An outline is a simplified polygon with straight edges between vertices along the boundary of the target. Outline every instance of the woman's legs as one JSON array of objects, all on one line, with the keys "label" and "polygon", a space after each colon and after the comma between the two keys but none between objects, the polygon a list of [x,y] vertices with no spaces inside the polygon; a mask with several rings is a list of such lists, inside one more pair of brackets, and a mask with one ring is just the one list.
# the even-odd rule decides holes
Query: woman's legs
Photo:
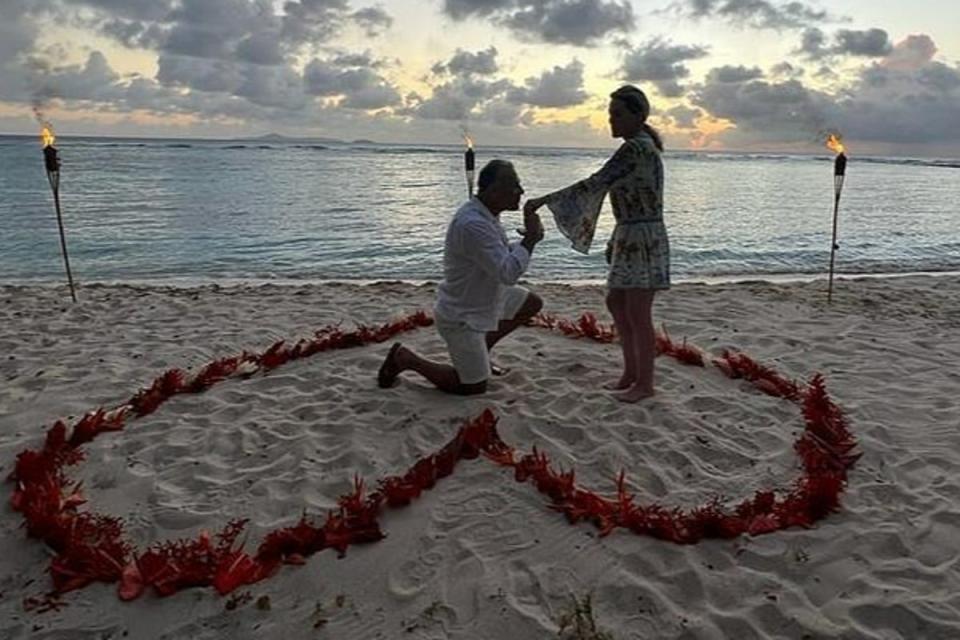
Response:
[{"label": "woman's legs", "polygon": [[604,388],[611,390],[624,390],[630,388],[636,379],[636,353],[633,342],[633,333],[630,327],[625,305],[626,295],[626,289],[608,289],[606,300],[607,306],[613,317],[615,326],[620,339],[623,354],[624,368],[622,375],[618,381],[605,384]]},{"label": "woman's legs", "polygon": [[616,396],[621,400],[627,402],[635,402],[654,395],[654,361],[656,354],[656,344],[652,313],[655,290],[649,289],[626,289],[625,294],[625,313],[631,333],[630,341],[634,350],[635,376],[632,386]]}]

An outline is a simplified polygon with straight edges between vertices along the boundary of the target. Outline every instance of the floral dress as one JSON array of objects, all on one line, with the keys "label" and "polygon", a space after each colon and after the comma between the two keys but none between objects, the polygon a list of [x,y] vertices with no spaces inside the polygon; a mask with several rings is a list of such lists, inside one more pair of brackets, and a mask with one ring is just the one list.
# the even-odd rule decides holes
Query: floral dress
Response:
[{"label": "floral dress", "polygon": [[607,284],[611,288],[666,289],[670,287],[669,239],[663,220],[663,166],[659,151],[648,134],[642,133],[624,142],[611,159],[597,172],[588,178],[548,196],[545,204],[553,214],[558,228],[572,243],[573,249],[582,253],[589,251],[604,198],[609,193],[616,225],[608,244],[611,255]]}]

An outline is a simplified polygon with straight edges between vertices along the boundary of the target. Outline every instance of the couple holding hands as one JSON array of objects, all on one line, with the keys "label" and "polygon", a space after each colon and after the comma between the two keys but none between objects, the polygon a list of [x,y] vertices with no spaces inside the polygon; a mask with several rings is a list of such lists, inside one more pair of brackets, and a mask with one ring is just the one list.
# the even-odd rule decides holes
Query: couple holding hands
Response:
[{"label": "couple holding hands", "polygon": [[445,392],[463,395],[485,393],[489,376],[503,372],[490,361],[489,352],[501,339],[536,315],[544,305],[541,297],[516,284],[529,265],[532,254],[545,233],[537,211],[544,205],[552,212],[557,226],[579,252],[588,253],[604,198],[609,193],[616,225],[605,251],[609,268],[606,304],[613,317],[623,352],[623,371],[619,378],[605,385],[620,401],[635,402],[654,395],[655,336],[651,312],[656,290],[669,289],[669,242],[663,219],[663,189],[662,140],[647,122],[651,105],[642,90],[627,84],[610,95],[609,120],[612,136],[624,142],[600,170],[580,182],[542,197],[529,199],[523,207],[524,225],[521,241],[510,243],[498,217],[502,211],[516,211],[524,192],[512,163],[493,159],[479,173],[477,195],[458,209],[447,230],[444,253],[444,279],[438,287],[435,316],[437,330],[446,342],[453,366],[427,360],[398,342],[393,345],[378,372],[379,387],[391,387],[401,372],[414,371]]}]

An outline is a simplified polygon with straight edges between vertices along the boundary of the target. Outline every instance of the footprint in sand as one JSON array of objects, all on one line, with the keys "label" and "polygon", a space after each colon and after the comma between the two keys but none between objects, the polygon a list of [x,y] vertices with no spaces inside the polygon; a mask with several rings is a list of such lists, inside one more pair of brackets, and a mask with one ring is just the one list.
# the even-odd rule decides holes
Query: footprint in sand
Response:
[{"label": "footprint in sand", "polygon": [[405,562],[398,568],[390,572],[388,576],[388,587],[391,594],[402,599],[413,598],[422,591],[434,577],[444,561],[444,554],[437,551],[420,552],[412,559]]}]

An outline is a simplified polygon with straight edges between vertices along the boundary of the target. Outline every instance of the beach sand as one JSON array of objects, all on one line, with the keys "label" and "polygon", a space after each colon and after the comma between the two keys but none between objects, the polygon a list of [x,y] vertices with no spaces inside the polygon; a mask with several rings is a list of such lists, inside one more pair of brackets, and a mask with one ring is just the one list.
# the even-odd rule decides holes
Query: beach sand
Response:
[{"label": "beach sand", "polygon": [[[65,595],[58,611],[25,611],[24,600],[49,591],[49,549],[27,537],[5,494],[0,521],[0,638],[484,638],[556,638],[562,618],[589,595],[597,628],[612,638],[871,638],[960,639],[960,277],[840,280],[828,308],[824,283],[680,285],[657,298],[655,315],[675,339],[685,338],[712,354],[735,348],[800,380],[822,371],[832,397],[846,412],[864,455],[852,472],[841,510],[811,528],[683,546],[619,530],[602,539],[591,524],[569,525],[533,487],[483,459],[461,462],[455,473],[407,508],[386,510],[380,520],[386,539],[351,548],[343,559],[330,549],[224,598],[211,589],[187,589],[165,599],[149,593],[129,604],[118,601],[115,585],[98,584]],[[503,440],[527,452],[534,444],[563,466],[576,468],[578,481],[608,495],[622,467],[638,501],[690,507],[720,492],[736,503],[762,488],[787,487],[800,472],[792,442],[804,425],[797,407],[707,370],[658,359],[658,396],[638,405],[621,405],[599,387],[619,374],[620,349],[524,327],[499,345],[494,361],[512,368],[484,397],[447,397],[408,373],[394,389],[379,390],[374,375],[390,343],[321,354],[245,380],[229,380],[202,394],[175,397],[157,411],[87,445],[88,459],[72,471],[94,509],[124,517],[131,536],[141,547],[156,539],[195,537],[201,529],[216,531],[234,516],[251,518],[248,548],[255,548],[265,530],[295,523],[303,512],[322,516],[359,474],[369,480],[405,471],[413,461],[444,445],[463,421],[492,408]],[[81,304],[72,305],[64,288],[0,287],[0,474],[8,475],[19,450],[39,446],[53,420],[122,402],[169,367],[196,368],[217,357],[264,349],[279,338],[297,339],[330,322],[377,324],[432,305],[434,286],[382,283],[191,288],[88,286],[80,290]],[[571,318],[592,310],[608,321],[601,287],[537,285],[548,313]],[[444,359],[443,343],[432,327],[399,337],[423,355]]]}]

